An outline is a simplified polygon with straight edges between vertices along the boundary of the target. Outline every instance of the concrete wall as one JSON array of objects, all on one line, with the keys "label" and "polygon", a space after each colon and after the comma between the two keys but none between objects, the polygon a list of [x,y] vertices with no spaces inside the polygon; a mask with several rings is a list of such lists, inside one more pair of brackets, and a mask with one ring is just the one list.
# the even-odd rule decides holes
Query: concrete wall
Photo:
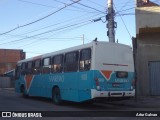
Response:
[{"label": "concrete wall", "polygon": [[137,7],[136,10],[136,38],[137,42],[136,55],[136,62],[137,80],[137,94],[140,95],[151,95],[150,90],[150,84],[149,67],[149,62],[152,61],[160,61],[160,7],[158,6],[150,6],[148,7]]},{"label": "concrete wall", "polygon": [[150,33],[152,34],[147,34],[144,36],[139,37],[137,41],[137,48],[136,61],[137,77],[137,85],[138,95],[150,95],[150,88],[149,71],[149,67],[148,65],[149,61],[160,61],[160,35],[156,33]]},{"label": "concrete wall", "polygon": [[14,86],[14,80],[10,80],[12,79],[8,77],[0,77],[0,88],[13,88]]},{"label": "concrete wall", "polygon": [[136,13],[135,11],[136,15],[136,34],[138,34],[144,31],[140,31],[140,28],[155,28],[160,27],[160,7],[158,6],[153,6],[151,7],[140,7],[136,8]]}]

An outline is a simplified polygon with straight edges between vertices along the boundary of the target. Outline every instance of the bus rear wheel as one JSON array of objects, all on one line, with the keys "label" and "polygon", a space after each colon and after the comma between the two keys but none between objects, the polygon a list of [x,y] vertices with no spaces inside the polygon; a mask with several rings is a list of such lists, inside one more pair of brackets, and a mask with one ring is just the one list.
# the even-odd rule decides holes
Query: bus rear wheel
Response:
[{"label": "bus rear wheel", "polygon": [[54,104],[58,105],[62,104],[61,96],[60,93],[60,89],[57,87],[55,87],[52,92],[52,99],[54,103]]}]

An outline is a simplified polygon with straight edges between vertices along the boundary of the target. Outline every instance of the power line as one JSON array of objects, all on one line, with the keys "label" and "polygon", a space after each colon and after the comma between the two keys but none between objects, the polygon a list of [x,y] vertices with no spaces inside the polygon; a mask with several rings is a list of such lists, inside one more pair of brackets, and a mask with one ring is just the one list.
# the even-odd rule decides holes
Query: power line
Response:
[{"label": "power line", "polygon": [[[24,48],[25,47],[26,48],[26,46],[28,46],[28,45],[32,45],[33,47],[34,43],[41,42],[42,40],[46,40],[47,39],[47,41],[52,41],[53,42],[53,41],[55,42],[55,41],[58,41],[58,42],[64,42],[65,41],[65,42],[68,42],[68,41],[73,41],[73,40],[75,41],[75,40],[80,40],[81,38],[78,38],[78,39],[76,38],[76,39],[75,38],[71,38],[69,39],[68,37],[67,39],[63,38],[62,39],[61,38],[58,38],[58,40],[54,40],[53,38],[52,40],[48,40],[48,39],[51,39],[51,38],[36,38],[37,40],[33,41],[33,42],[21,46],[18,46],[18,48]],[[57,39],[57,38],[56,38]],[[62,39],[63,39],[63,40]],[[65,40],[64,39],[65,39]],[[31,47],[31,46],[30,47]]]},{"label": "power line", "polygon": [[[129,0],[127,3],[126,0],[125,0],[122,2],[118,2],[116,5],[116,7],[119,7],[121,9],[126,6],[123,4],[127,4],[127,8],[129,6],[133,6],[134,5],[135,7],[135,1],[133,0]],[[124,1],[125,1],[126,2],[124,2]],[[123,6],[123,7],[122,8],[122,6]],[[122,0],[121,0],[121,1],[122,1]]]},{"label": "power line", "polygon": [[[66,3],[56,0],[52,0],[59,3],[60,3],[64,5],[66,5]],[[81,8],[75,6],[71,6],[77,9],[80,9],[81,11]]]},{"label": "power line", "polygon": [[86,0],[88,1],[95,4],[96,5],[100,6],[101,7],[106,8],[106,7],[96,2],[90,1],[92,0]]},{"label": "power line", "polygon": [[38,22],[44,19],[49,17],[54,14],[62,10],[67,7],[79,2],[81,0],[79,0],[75,1],[71,2],[73,3],[67,4],[63,7],[45,16],[39,19],[29,23],[19,26],[6,32],[0,34],[1,35],[5,35],[3,34],[9,33],[23,27],[25,27]]},{"label": "power line", "polygon": [[[101,13],[106,14],[106,12],[101,11],[95,8],[85,5],[81,3],[77,3],[79,2],[76,3],[82,6],[87,8],[92,9]],[[73,0],[69,0],[73,2],[75,1]]]},{"label": "power line", "polygon": [[[119,15],[127,31],[130,37],[131,40],[132,38],[132,37],[124,21],[119,11],[116,12],[119,14]],[[114,6],[117,11],[115,4]]]},{"label": "power line", "polygon": [[128,0],[120,9],[119,11],[124,9],[122,8],[126,6],[127,6],[128,3],[132,1]]},{"label": "power line", "polygon": [[[89,8],[98,12],[103,13],[105,13],[95,8],[85,5],[81,3],[80,4],[81,6]],[[57,2],[65,5],[67,3],[62,2],[58,0],[52,0]],[[72,6],[72,7],[80,9],[83,9],[76,6]],[[75,0],[69,0],[73,2]],[[78,2],[78,4],[79,4],[79,3]]]},{"label": "power line", "polygon": [[[9,35],[15,37],[17,36],[17,37],[27,37],[23,35],[39,31],[47,28],[49,28],[54,26],[54,27],[60,24],[62,24],[67,22],[70,22],[74,20],[78,21],[76,19],[78,19],[79,17],[82,17],[82,16],[79,16],[74,18],[69,19],[67,21],[65,20],[65,21],[62,21],[55,24],[53,24],[48,26],[42,27],[43,28],[35,29],[35,30],[33,30],[23,33],[21,35],[10,35],[10,34],[6,34],[6,35]],[[83,22],[85,20],[86,21],[86,19],[92,18],[100,14],[95,14],[94,16],[91,16],[88,18],[88,17],[82,19],[78,23]],[[54,29],[62,28],[73,24],[73,23],[72,24],[67,24]],[[84,16],[86,16],[86,14]],[[77,22],[76,23],[77,23]],[[4,40],[3,41],[4,41]]]},{"label": "power line", "polygon": [[[80,27],[82,27],[86,25],[91,24],[91,22],[88,22],[88,23],[84,23],[85,24],[80,25],[73,28],[67,29],[67,30],[63,30],[63,31],[59,32],[59,35],[60,33],[64,33],[66,31],[69,32],[69,30],[71,31],[76,29]],[[34,43],[40,42],[40,40],[47,40],[42,38],[42,39],[39,39],[34,41],[30,43],[25,45],[27,45],[19,46],[18,48],[23,47],[24,48],[24,47],[26,48],[26,46],[31,45],[33,46]],[[53,41],[57,41],[57,40],[53,40]],[[65,40],[65,41],[68,41],[68,40]],[[75,39],[74,40],[75,40]],[[58,41],[59,41],[59,40]],[[61,40],[62,41],[62,40]],[[31,46],[30,47],[31,47]]]},{"label": "power line", "polygon": [[115,13],[127,11],[133,9],[135,9],[135,7],[130,7],[132,8],[126,8],[128,9],[121,10]]},{"label": "power line", "polygon": [[38,36],[49,33],[56,31],[62,30],[68,28],[81,24],[87,23],[90,22],[94,22],[92,20],[88,20],[86,21],[82,21],[84,22],[77,23],[70,25],[63,26],[58,28],[54,29],[44,32],[34,35],[25,37],[26,38],[20,38],[22,39],[15,40],[8,42],[0,44],[0,45],[5,44],[11,43],[19,41],[26,39],[33,38],[37,36]]},{"label": "power line", "polygon": [[[42,4],[37,3],[24,0],[17,0],[20,2],[31,4],[40,6],[50,8],[60,8],[58,7],[48,5]],[[74,6],[70,6],[75,8],[80,10],[77,10],[73,9],[75,10],[71,9],[67,9],[65,10],[74,11],[82,12],[93,13],[90,11],[85,11],[80,8]],[[66,3],[63,4],[66,5]],[[56,1],[57,0],[55,0],[55,1]]]},{"label": "power line", "polygon": [[18,1],[31,4],[36,5],[37,5],[50,8],[58,8],[53,6],[41,4],[37,3],[24,0],[18,0]]},{"label": "power line", "polygon": [[[64,26],[54,29],[44,32],[34,35],[25,37],[20,39],[11,41],[9,42],[1,43],[0,45],[7,44],[8,44],[21,41],[27,39],[31,38],[36,39],[37,39],[37,35],[38,36],[49,33],[56,31],[63,30],[63,34],[65,29],[66,31],[66,28],[68,32],[69,28],[68,30],[69,27],[70,29],[71,30],[84,26],[94,22],[93,19],[91,20],[89,20],[77,23],[69,25]],[[32,42],[34,43],[37,41]],[[70,28],[72,27],[74,27],[74,28]],[[103,15],[102,17],[104,17]],[[78,25],[80,26],[77,26]]]}]

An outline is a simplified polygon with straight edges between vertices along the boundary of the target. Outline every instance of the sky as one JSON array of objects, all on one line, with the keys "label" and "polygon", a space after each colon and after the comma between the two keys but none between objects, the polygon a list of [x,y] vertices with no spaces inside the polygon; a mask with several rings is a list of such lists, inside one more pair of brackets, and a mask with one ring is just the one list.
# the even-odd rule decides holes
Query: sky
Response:
[{"label": "sky", "polygon": [[[97,37],[99,41],[108,41],[106,24],[107,24],[105,17],[107,13],[107,0],[81,0],[78,2],[64,8],[64,6],[71,4],[74,1],[70,0],[0,0],[0,49],[23,49],[24,52],[26,52],[26,58],[28,58],[47,53],[79,45],[83,44],[83,35],[84,37],[84,43],[89,43]],[[115,14],[115,20],[117,23],[117,25],[115,37],[117,42],[131,46],[132,44],[131,37],[134,36],[135,38],[135,0],[113,0],[114,4]],[[101,17],[101,21],[94,22],[94,21]]]}]

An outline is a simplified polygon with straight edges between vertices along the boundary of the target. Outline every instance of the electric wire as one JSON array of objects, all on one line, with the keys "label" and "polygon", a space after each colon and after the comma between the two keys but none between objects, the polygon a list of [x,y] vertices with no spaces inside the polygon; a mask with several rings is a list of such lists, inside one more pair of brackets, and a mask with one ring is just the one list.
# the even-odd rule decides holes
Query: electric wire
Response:
[{"label": "electric wire", "polygon": [[96,2],[90,1],[92,0],[86,0],[89,1],[91,3],[92,3],[101,7],[106,8],[106,7]]},{"label": "electric wire", "polygon": [[[84,7],[95,10],[96,11],[101,13],[106,14],[106,12],[101,11],[97,9],[86,5],[78,2],[76,3]],[[73,2],[75,0],[69,0]]]},{"label": "electric wire", "polygon": [[123,10],[124,7],[128,5],[129,1],[130,2],[132,1],[128,0],[120,9],[119,11]]},{"label": "electric wire", "polygon": [[[93,16],[86,17],[80,16],[66,20],[60,22],[47,26],[43,27],[33,30],[23,33],[20,35],[4,34],[11,37],[26,37],[29,35],[25,36],[24,35],[36,32],[42,30],[47,29],[51,27],[54,27],[58,25],[62,25],[61,24],[70,22],[74,20],[77,22],[75,23],[80,23],[84,21],[86,21],[86,19],[90,19],[98,15],[99,15],[101,14],[96,14]],[[57,29],[62,28],[73,24],[74,23],[70,23],[56,28],[54,29]],[[81,17],[83,17],[83,19],[80,19],[78,22],[77,19],[79,19]],[[86,15],[87,14],[83,15],[86,16]],[[3,41],[5,41],[4,39]]]},{"label": "electric wire", "polygon": [[81,0],[78,0],[73,2],[69,4],[68,4],[57,10],[41,18],[29,23],[19,26],[8,31],[3,33],[0,33],[0,35],[5,35],[3,34],[9,33],[18,29],[21,28],[31,25],[40,21],[47,18],[60,11],[67,7],[79,2]]},{"label": "electric wire", "polygon": [[[31,45],[28,47],[34,46],[34,44],[38,42],[41,43],[42,40],[45,40],[46,42],[46,39],[41,38],[39,39],[38,39],[28,44],[22,45],[24,46],[18,46],[18,48],[29,48],[25,46]],[[73,28],[70,28],[70,32],[72,30],[74,30],[78,28],[82,27],[86,25],[90,24],[92,23],[84,23],[84,24],[77,26]],[[61,33],[64,33],[65,31],[69,32],[68,29],[66,30],[61,31]],[[56,41],[61,42],[58,40],[51,40],[55,42]],[[67,41],[72,41],[70,40],[64,40]],[[60,32],[59,31],[59,33],[60,33]],[[74,38],[74,40],[75,40],[75,39]],[[61,41],[62,41],[62,40],[61,39]],[[64,41],[63,40],[63,42],[64,42]]]},{"label": "electric wire", "polygon": [[[20,2],[31,4],[40,6],[50,8],[60,8],[58,7],[57,7],[49,5],[41,4],[33,2],[32,2],[25,0],[17,0]],[[70,11],[74,11],[78,12],[76,11],[80,12],[93,13],[90,11],[85,11],[80,8],[74,6],[70,6],[75,8],[78,9],[78,10],[73,9],[75,10],[71,9],[65,9]],[[63,4],[66,5],[66,3]]]},{"label": "electric wire", "polygon": [[[61,24],[73,21],[77,21],[77,19],[80,19],[78,18],[85,16],[88,14],[84,14],[83,16],[82,15],[77,17],[71,18],[67,20],[64,20],[54,24],[43,27],[33,30],[23,33],[24,34],[22,35],[27,34],[39,31],[45,29],[52,27],[54,27]],[[88,18],[88,17],[86,17],[80,20],[78,21],[82,21],[88,19]],[[100,14],[95,14],[90,17],[89,18],[92,18],[93,17],[98,15]]]},{"label": "electric wire", "polygon": [[[52,0],[59,3],[60,3],[64,5],[65,5],[67,4],[58,0]],[[77,9],[78,9],[82,10],[83,9],[76,6],[71,6],[73,7]]]},{"label": "electric wire", "polygon": [[25,37],[17,40],[9,41],[10,42],[1,43],[0,45],[13,43],[21,41],[27,39],[32,38],[36,38],[34,37],[38,36],[49,33],[56,31],[63,30],[64,29],[73,27],[79,25],[84,24],[85,25],[89,23],[89,22],[93,22],[93,20],[88,20],[86,21],[85,21],[73,24],[64,26],[57,28],[47,31],[40,33],[30,36]]},{"label": "electric wire", "polygon": [[48,5],[37,3],[24,0],[17,0],[20,2],[29,3],[30,4],[37,5],[50,8],[59,8],[57,7],[56,7]]},{"label": "electric wire", "polygon": [[131,40],[132,40],[132,37],[124,21],[119,11],[117,11],[115,4],[114,6],[117,12],[117,15],[118,13],[125,27],[127,32],[128,32],[129,35]]}]

